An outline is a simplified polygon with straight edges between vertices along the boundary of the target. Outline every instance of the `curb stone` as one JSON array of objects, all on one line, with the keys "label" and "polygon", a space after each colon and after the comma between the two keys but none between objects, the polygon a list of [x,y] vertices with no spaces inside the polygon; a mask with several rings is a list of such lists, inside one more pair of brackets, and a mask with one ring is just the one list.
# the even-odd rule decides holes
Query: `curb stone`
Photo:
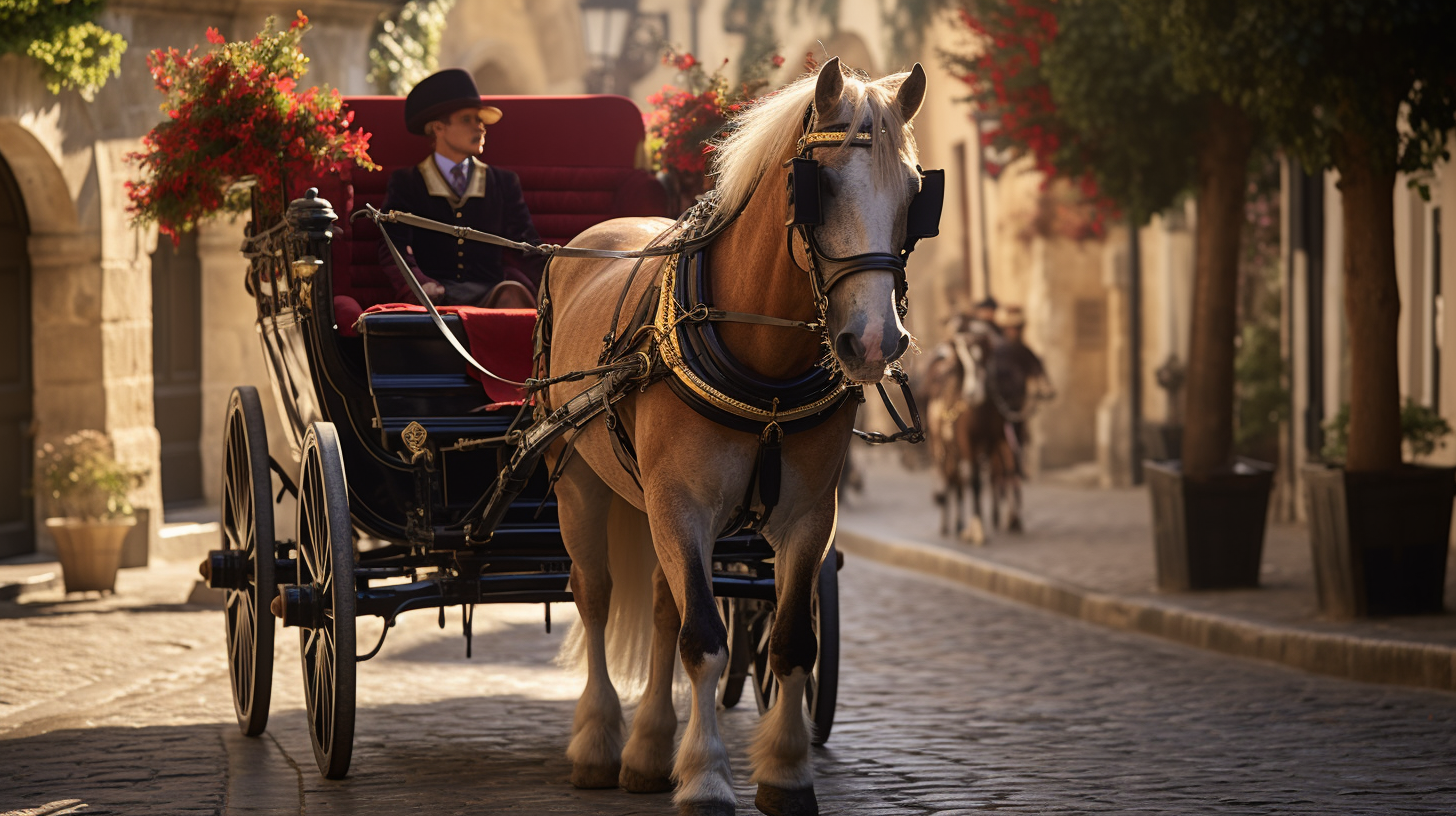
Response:
[{"label": "curb stone", "polygon": [[1190,610],[1147,599],[1133,599],[1086,590],[1022,570],[936,546],[870,535],[840,526],[834,544],[845,553],[947,579],[1009,599],[1110,628],[1154,636],[1233,656],[1271,661],[1302,670],[1358,681],[1412,686],[1451,691],[1456,690],[1456,648],[1417,643],[1305,631]]}]

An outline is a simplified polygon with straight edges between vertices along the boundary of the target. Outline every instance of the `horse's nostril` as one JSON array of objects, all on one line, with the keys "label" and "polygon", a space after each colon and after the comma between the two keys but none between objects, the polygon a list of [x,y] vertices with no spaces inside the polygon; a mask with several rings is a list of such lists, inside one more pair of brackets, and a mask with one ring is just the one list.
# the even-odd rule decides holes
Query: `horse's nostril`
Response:
[{"label": "horse's nostril", "polygon": [[910,337],[907,333],[901,332],[895,345],[891,353],[886,356],[887,363],[896,361],[907,352],[910,341]]},{"label": "horse's nostril", "polygon": [[835,352],[841,359],[850,360],[859,360],[865,357],[865,348],[861,340],[854,334],[850,332],[841,332],[835,340]]}]

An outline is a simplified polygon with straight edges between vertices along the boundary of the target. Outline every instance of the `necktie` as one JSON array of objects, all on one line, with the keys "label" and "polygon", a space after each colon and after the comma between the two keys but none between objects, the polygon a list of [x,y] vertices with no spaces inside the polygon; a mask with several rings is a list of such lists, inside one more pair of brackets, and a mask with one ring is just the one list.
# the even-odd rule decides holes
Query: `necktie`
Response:
[{"label": "necktie", "polygon": [[465,165],[463,162],[456,165],[451,169],[452,185],[457,195],[463,197],[466,191],[467,182],[465,171]]}]

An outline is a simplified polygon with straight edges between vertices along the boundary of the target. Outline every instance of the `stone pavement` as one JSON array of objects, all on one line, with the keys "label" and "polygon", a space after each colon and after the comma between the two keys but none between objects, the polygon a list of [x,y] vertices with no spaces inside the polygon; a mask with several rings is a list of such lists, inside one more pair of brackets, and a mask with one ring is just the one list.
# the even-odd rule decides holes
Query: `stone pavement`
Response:
[{"label": "stone pavement", "polygon": [[[1020,814],[1371,814],[1456,812],[1450,769],[1456,758],[1456,698],[1446,692],[1357,683],[1224,656],[1084,623],[851,555],[840,575],[843,625],[840,704],[831,740],[814,754],[822,813],[876,816],[957,816],[985,812]],[[186,605],[186,573],[157,568],[125,571],[118,596],[97,601],[38,597],[0,605],[0,813],[179,814],[584,814],[672,816],[669,797],[571,789],[563,754],[580,679],[549,664],[571,612],[558,606],[553,635],[543,633],[539,606],[479,607],[474,660],[465,660],[456,611],[442,633],[429,611],[404,615],[379,658],[360,667],[356,747],[350,778],[330,783],[317,775],[304,726],[296,637],[279,632],[272,718],[263,738],[241,738],[232,719],[219,611]],[[758,714],[748,702],[721,715],[744,816],[753,813],[745,750]],[[12,655],[36,659],[21,681],[12,676]],[[360,642],[379,630],[377,621],[361,621]]]},{"label": "stone pavement", "polygon": [[[1236,656],[1272,660],[1306,670],[1369,681],[1456,690],[1456,615],[1410,616],[1346,622],[1325,620],[1318,613],[1307,528],[1294,524],[1271,524],[1267,531],[1259,589],[1161,594],[1156,587],[1149,498],[1145,488],[1103,490],[1045,481],[1028,483],[1024,493],[1025,534],[991,531],[987,545],[977,547],[940,534],[940,508],[931,501],[935,482],[929,471],[907,471],[886,451],[855,449],[865,475],[865,490],[842,497],[838,536],[843,551],[940,576],[1090,622],[1158,636]],[[1456,600],[1456,572],[1448,571],[1446,598]]]}]

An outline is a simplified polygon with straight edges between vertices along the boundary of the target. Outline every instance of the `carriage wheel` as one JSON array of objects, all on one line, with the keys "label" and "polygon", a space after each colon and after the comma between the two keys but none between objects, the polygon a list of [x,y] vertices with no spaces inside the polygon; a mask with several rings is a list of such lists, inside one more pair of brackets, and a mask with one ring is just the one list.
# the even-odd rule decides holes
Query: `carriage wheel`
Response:
[{"label": "carriage wheel", "polygon": [[[826,743],[832,728],[837,697],[839,653],[839,620],[837,570],[837,555],[832,547],[819,573],[817,589],[811,602],[811,617],[818,646],[814,668],[805,688],[805,704],[814,727],[813,745],[822,745]],[[751,668],[755,697],[760,713],[764,713],[778,701],[778,683],[769,668],[769,643],[775,616],[773,604],[761,601],[738,602],[744,607],[745,631],[752,649]]]},{"label": "carriage wheel", "polygon": [[718,684],[718,703],[725,708],[734,708],[740,701],[749,670],[751,655],[750,641],[746,628],[746,619],[742,601],[730,598],[720,598],[719,604],[727,632],[729,663]]},{"label": "carriage wheel", "polygon": [[312,424],[304,441],[297,516],[298,590],[307,596],[306,606],[314,615],[301,629],[301,650],[310,736],[319,770],[328,779],[341,779],[347,774],[351,760],[356,700],[355,606],[356,598],[352,533],[342,455],[334,424],[322,422]]},{"label": "carriage wheel", "polygon": [[221,526],[223,550],[242,553],[235,561],[237,578],[225,592],[225,609],[229,670],[236,714],[242,734],[255,737],[265,731],[269,711],[274,653],[275,620],[269,607],[277,591],[274,574],[274,519],[265,420],[256,388],[250,386],[239,386],[230,395],[225,424]]}]

